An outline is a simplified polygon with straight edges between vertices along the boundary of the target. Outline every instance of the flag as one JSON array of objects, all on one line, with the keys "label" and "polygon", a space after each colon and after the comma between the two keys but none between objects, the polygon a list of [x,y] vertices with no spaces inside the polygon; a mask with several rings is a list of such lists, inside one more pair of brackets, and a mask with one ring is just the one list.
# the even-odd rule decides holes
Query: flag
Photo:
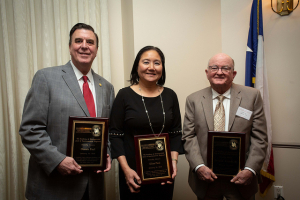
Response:
[{"label": "flag", "polygon": [[245,84],[247,86],[253,87],[257,88],[260,92],[263,99],[263,105],[267,123],[268,145],[266,156],[261,173],[263,181],[259,186],[260,193],[265,196],[268,190],[272,185],[275,180],[274,162],[273,158],[272,137],[271,121],[270,110],[269,97],[267,77],[267,72],[264,59],[264,51],[263,42],[264,44],[263,31],[262,4],[261,0],[253,0],[250,18],[250,25],[248,37],[246,56]]}]

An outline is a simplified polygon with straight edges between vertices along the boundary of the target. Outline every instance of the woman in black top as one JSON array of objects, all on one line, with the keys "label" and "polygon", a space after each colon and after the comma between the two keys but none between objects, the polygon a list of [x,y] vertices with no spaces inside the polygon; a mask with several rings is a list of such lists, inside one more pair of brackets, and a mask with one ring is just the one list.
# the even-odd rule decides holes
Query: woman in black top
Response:
[{"label": "woman in black top", "polygon": [[136,172],[135,148],[134,143],[134,135],[142,135],[151,134],[168,133],[169,137],[173,170],[172,178],[174,179],[177,173],[177,166],[178,154],[184,153],[181,138],[182,132],[181,123],[181,119],[178,101],[176,93],[172,90],[163,86],[166,78],[165,67],[165,59],[163,54],[159,48],[151,46],[147,46],[139,51],[134,62],[130,77],[131,86],[121,89],[117,95],[113,105],[110,121],[110,137],[112,152],[112,158],[117,158],[120,165],[119,176],[120,194],[121,200],[131,199],[157,199],[172,199],[174,183],[172,182],[144,185],[141,186],[135,183],[134,178],[140,184],[140,178]]}]

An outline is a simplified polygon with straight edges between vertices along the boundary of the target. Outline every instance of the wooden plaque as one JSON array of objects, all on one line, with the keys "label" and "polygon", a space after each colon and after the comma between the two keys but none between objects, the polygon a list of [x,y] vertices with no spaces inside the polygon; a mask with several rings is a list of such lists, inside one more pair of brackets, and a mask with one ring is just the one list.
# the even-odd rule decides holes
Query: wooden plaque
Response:
[{"label": "wooden plaque", "polygon": [[106,167],[107,152],[108,130],[108,118],[88,117],[76,117],[70,116],[69,119],[68,142],[67,145],[67,155],[73,158],[83,169],[87,168],[95,170],[104,170]]},{"label": "wooden plaque", "polygon": [[218,177],[223,178],[231,178],[236,175],[240,171],[244,169],[245,165],[245,133],[229,132],[220,132],[208,131],[207,150],[207,165]]},{"label": "wooden plaque", "polygon": [[169,137],[168,133],[163,133],[156,137],[152,134],[148,135],[138,135],[134,136],[136,157],[137,173],[140,177],[143,185],[144,184],[159,183],[169,181],[173,181],[172,176],[173,170],[170,149]]}]

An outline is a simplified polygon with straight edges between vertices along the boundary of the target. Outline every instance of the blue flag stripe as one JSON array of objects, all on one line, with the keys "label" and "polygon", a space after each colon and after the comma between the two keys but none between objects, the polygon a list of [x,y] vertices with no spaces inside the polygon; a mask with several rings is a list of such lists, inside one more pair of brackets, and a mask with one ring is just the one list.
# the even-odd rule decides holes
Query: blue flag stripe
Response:
[{"label": "blue flag stripe", "polygon": [[252,50],[253,51],[247,51],[246,54],[246,60],[245,81],[245,85],[247,86],[254,87],[255,80],[256,74],[257,51],[258,45],[258,35],[263,35],[262,11],[262,7],[260,4],[260,0],[254,0],[252,5],[250,19],[250,24],[248,38],[247,44],[248,48]]}]

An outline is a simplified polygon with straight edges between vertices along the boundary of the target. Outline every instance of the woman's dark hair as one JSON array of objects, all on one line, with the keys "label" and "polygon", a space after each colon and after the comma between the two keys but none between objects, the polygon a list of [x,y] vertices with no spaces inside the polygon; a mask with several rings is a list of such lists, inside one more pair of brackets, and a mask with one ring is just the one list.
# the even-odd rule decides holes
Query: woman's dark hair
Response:
[{"label": "woman's dark hair", "polygon": [[161,59],[162,65],[162,75],[160,79],[158,80],[157,84],[161,86],[163,86],[165,82],[166,78],[165,65],[165,58],[163,53],[159,48],[152,46],[145,46],[145,47],[141,49],[138,53],[136,57],[131,71],[130,80],[131,85],[134,85],[139,83],[138,68],[139,62],[141,57],[144,52],[151,50],[155,50],[159,55]]}]

